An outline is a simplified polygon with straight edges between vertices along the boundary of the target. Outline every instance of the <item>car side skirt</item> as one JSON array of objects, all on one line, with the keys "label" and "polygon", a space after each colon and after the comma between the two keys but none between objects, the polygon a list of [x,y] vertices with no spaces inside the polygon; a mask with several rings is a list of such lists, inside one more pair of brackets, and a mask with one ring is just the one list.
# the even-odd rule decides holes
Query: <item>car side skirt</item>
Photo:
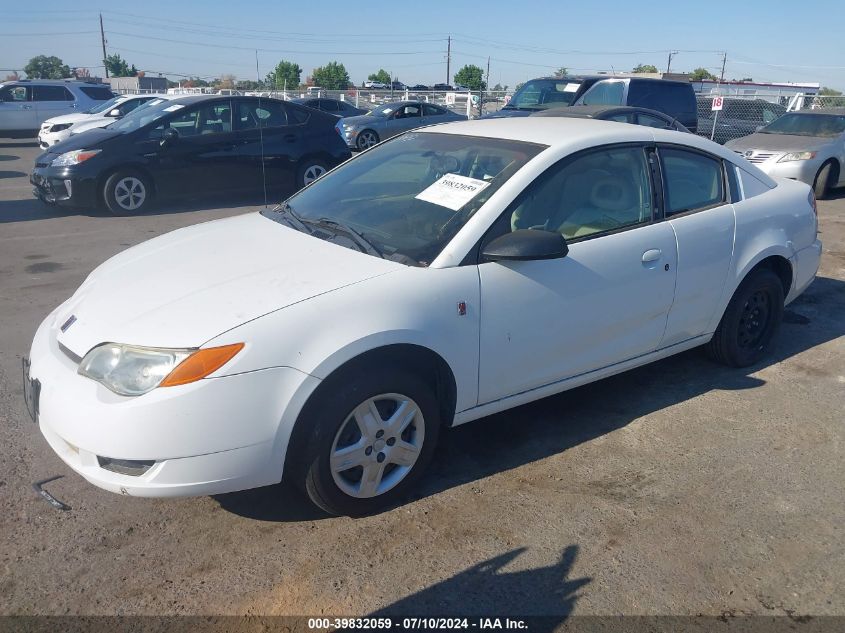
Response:
[{"label": "car side skirt", "polygon": [[521,405],[566,391],[670,356],[707,343],[714,336],[711,332],[649,353],[608,366],[510,396],[456,413],[452,426],[456,426]]}]

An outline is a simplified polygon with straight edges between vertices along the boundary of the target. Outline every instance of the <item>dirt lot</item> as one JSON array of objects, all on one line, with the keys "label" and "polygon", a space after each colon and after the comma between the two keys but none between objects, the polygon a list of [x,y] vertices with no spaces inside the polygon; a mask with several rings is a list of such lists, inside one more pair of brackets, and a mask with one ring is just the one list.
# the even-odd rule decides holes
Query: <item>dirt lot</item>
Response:
[{"label": "dirt lot", "polygon": [[[259,205],[205,208],[215,203],[196,203],[190,210],[162,209],[144,217],[124,218],[50,210],[32,199],[26,176],[38,149],[21,141],[0,144],[0,614],[364,614],[384,609],[402,613],[639,614],[845,614],[845,429],[845,194],[819,205],[825,251],[819,279],[789,310],[773,359],[746,372],[717,367],[695,351],[444,433],[433,468],[416,499],[392,511],[366,519],[324,518],[284,485],[242,493],[185,500],[154,500],[119,497],[86,484],[54,455],[26,415],[21,397],[20,362],[42,317],[71,293],[95,266],[126,247],[181,226],[247,211]],[[31,490],[32,481],[63,474],[48,488],[73,509],[57,512]]]}]

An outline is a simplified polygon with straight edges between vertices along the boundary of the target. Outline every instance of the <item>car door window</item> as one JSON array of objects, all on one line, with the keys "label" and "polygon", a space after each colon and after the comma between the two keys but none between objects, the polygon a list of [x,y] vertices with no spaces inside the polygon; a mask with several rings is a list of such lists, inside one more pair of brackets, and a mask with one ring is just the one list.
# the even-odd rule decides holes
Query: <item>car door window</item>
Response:
[{"label": "car door window", "polygon": [[421,109],[419,105],[406,105],[399,108],[393,117],[397,119],[402,119],[420,117],[421,113]]},{"label": "car door window", "polygon": [[319,109],[324,111],[333,112],[337,112],[338,108],[337,103],[333,100],[328,99],[320,100],[320,104]]},{"label": "car door window", "polygon": [[650,173],[644,149],[635,145],[603,149],[585,154],[552,167],[527,188],[510,212],[511,230],[526,229],[538,229],[559,232],[569,241],[651,222],[653,215],[652,194]]},{"label": "car door window", "polygon": [[632,115],[628,113],[621,113],[608,116],[606,120],[618,122],[628,123],[632,123]]},{"label": "car door window", "polygon": [[768,124],[772,122],[778,118],[779,114],[772,108],[767,107],[763,106],[762,116],[762,120],[764,124]]},{"label": "car door window", "polygon": [[237,115],[238,129],[243,130],[273,128],[288,125],[287,113],[281,102],[272,100],[264,100],[260,101],[242,101],[237,103]]},{"label": "car door window", "polygon": [[444,115],[448,112],[442,108],[429,104],[423,104],[423,113],[425,117],[434,116],[440,116]]},{"label": "car door window", "polygon": [[37,85],[33,87],[33,101],[73,101],[74,99],[73,95],[63,86],[41,86]]},{"label": "car door window", "polygon": [[0,100],[7,102],[23,102],[30,101],[31,94],[30,93],[30,89],[26,86],[11,86],[0,91]]},{"label": "car door window", "polygon": [[579,102],[582,105],[620,105],[623,103],[625,84],[621,81],[599,81],[590,88],[581,98]]},{"label": "car door window", "polygon": [[721,204],[725,199],[724,186],[721,161],[699,153],[672,148],[661,148],[659,151],[666,196],[665,209],[667,216],[698,210]]},{"label": "car door window", "polygon": [[138,99],[131,99],[119,105],[117,109],[119,110],[120,116],[123,116],[135,109],[141,105],[146,102],[146,100]]},{"label": "car door window", "polygon": [[655,116],[641,113],[637,114],[639,125],[663,129],[671,129],[671,124],[665,120]]},{"label": "car door window", "polygon": [[160,137],[164,128],[168,127],[178,132],[180,137],[191,137],[231,132],[232,128],[231,117],[231,108],[228,101],[223,101],[191,108],[171,118],[157,127],[152,131],[151,136]]}]

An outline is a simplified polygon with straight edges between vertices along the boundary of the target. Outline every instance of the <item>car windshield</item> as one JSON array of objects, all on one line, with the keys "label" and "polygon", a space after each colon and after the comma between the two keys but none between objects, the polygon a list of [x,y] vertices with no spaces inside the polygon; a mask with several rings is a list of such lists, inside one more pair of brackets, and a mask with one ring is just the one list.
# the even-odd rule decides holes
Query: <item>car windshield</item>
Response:
[{"label": "car windshield", "polygon": [[[384,143],[347,162],[288,199],[287,203],[276,210],[262,212],[266,217],[285,223],[285,211],[316,236],[335,241],[343,228],[352,229],[373,248],[360,250],[376,252],[386,258],[409,265],[428,266],[476,211],[518,170],[547,146],[517,141],[437,133],[411,132]],[[356,240],[345,239],[339,242],[357,249]]]},{"label": "car windshield", "polygon": [[126,115],[126,116],[106,127],[109,129],[125,133],[134,131],[158,119],[186,106],[167,99],[154,99],[140,106]]},{"label": "car windshield", "polygon": [[789,113],[782,116],[758,131],[767,134],[780,134],[813,137],[824,137],[831,138],[845,132],[845,115],[825,114],[817,114]]},{"label": "car windshield", "polygon": [[520,109],[539,110],[570,105],[574,99],[580,85],[580,81],[563,79],[559,80],[551,79],[528,80],[511,98],[505,108],[510,109]]},{"label": "car windshield", "polygon": [[84,112],[86,114],[94,114],[108,111],[112,108],[119,102],[126,98],[123,96],[117,96],[104,102],[98,104],[89,109]]}]

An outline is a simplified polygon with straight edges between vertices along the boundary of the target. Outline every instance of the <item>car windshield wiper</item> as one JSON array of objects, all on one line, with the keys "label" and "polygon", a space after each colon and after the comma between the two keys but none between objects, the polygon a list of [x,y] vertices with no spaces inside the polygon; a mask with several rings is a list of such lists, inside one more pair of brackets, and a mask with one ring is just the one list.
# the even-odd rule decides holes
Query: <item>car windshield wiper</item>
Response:
[{"label": "car windshield wiper", "polygon": [[288,225],[297,230],[310,234],[313,232],[287,202],[277,206],[270,210],[271,212],[282,215]]},{"label": "car windshield wiper", "polygon": [[301,220],[301,221],[318,226],[328,228],[336,232],[340,231],[349,235],[366,253],[384,258],[384,254],[360,232],[346,224],[330,218],[323,217],[316,221],[310,220]]}]

